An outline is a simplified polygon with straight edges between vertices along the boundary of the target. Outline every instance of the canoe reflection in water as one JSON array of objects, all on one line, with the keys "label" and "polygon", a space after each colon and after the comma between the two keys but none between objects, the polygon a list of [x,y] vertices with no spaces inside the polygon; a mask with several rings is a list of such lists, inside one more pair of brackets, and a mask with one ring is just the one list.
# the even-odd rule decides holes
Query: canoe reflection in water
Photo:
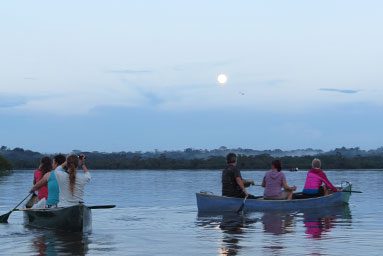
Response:
[{"label": "canoe reflection in water", "polygon": [[32,245],[36,253],[35,255],[86,255],[88,251],[89,240],[87,236],[81,233],[65,232],[54,231],[46,230],[38,231],[38,233],[32,240]]},{"label": "canoe reflection in water", "polygon": [[[348,205],[338,207],[333,207],[325,209],[320,209],[308,210],[297,212],[284,212],[280,211],[256,212],[247,213],[243,215],[232,213],[225,214],[219,213],[199,213],[196,224],[201,227],[214,230],[218,230],[222,232],[222,245],[219,249],[221,255],[236,255],[242,248],[241,244],[247,244],[254,242],[258,238],[256,233],[260,233],[261,229],[257,229],[258,225],[256,223],[261,223],[263,233],[275,236],[297,233],[306,234],[308,238],[321,239],[323,235],[339,225],[343,226],[347,226],[351,225],[351,214]],[[281,240],[270,240],[270,245],[263,248],[275,252],[285,248]]]}]

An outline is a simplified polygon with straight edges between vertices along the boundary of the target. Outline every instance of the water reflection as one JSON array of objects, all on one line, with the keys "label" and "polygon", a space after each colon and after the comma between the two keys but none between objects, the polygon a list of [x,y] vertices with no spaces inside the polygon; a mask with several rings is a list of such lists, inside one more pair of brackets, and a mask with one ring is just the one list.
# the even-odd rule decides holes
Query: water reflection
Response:
[{"label": "water reflection", "polygon": [[34,236],[31,242],[32,248],[36,255],[86,255],[88,251],[89,240],[87,236],[81,233],[60,232],[54,231],[43,230]]},{"label": "water reflection", "polygon": [[269,233],[275,235],[279,235],[287,233],[290,233],[294,231],[293,227],[294,221],[294,216],[292,213],[284,212],[265,212],[261,218],[263,226],[263,229],[265,233]]},{"label": "water reflection", "polygon": [[266,233],[270,233],[274,235],[280,235],[295,232],[295,222],[302,220],[305,232],[308,238],[321,238],[323,234],[331,231],[337,224],[335,223],[350,224],[351,216],[351,212],[349,206],[342,206],[340,207],[335,207],[315,209],[308,210],[297,212],[265,212],[261,218],[263,225],[263,231]]},{"label": "water reflection", "polygon": [[305,233],[308,238],[320,239],[324,234],[330,232],[336,225],[336,223],[341,222],[344,224],[351,223],[351,217],[352,219],[351,212],[349,206],[342,207],[330,208],[321,209],[318,211],[305,211],[303,214],[303,221],[305,229]]},{"label": "water reflection", "polygon": [[222,231],[222,244],[219,250],[219,255],[229,255],[227,256],[237,255],[241,248],[240,241],[242,239],[245,232],[252,229],[253,224],[257,222],[259,218],[252,218],[247,215],[243,215],[234,213],[216,214],[205,214],[199,213],[197,220],[197,226],[216,229],[217,228]]},{"label": "water reflection", "polygon": [[[296,212],[263,212],[249,213],[244,215],[238,214],[207,214],[199,213],[196,224],[200,227],[222,231],[222,244],[219,249],[220,255],[237,255],[242,248],[241,241],[247,237],[246,233],[254,232],[256,229],[256,223],[260,222],[262,226],[262,232],[268,234],[275,236],[281,236],[285,234],[300,232],[304,233],[309,239],[313,238],[320,239],[324,234],[329,232],[338,225],[351,225],[351,213],[348,206],[331,208],[310,210]],[[263,248],[270,250],[276,253],[285,247],[280,242],[274,243],[278,240],[269,242],[271,243]],[[254,216],[261,216],[259,219]]]}]

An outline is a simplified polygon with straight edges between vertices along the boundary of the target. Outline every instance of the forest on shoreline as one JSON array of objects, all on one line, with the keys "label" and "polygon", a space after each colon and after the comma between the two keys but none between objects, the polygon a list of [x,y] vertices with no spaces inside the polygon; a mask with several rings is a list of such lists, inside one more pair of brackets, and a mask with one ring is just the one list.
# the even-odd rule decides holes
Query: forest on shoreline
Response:
[{"label": "forest on shoreline", "polygon": [[0,172],[4,172],[5,171],[10,170],[12,169],[12,165],[11,164],[8,160],[0,155]]},{"label": "forest on shoreline", "polygon": [[[152,170],[211,169],[222,169],[225,165],[225,157],[226,153],[233,151],[238,154],[238,166],[242,169],[268,169],[273,159],[280,159],[283,165],[283,169],[294,169],[292,168],[307,169],[310,167],[312,159],[315,157],[321,158],[324,169],[383,169],[383,152],[382,148],[372,151],[365,151],[358,148],[341,148],[327,152],[323,152],[310,149],[304,150],[300,150],[301,155],[296,155],[297,150],[291,151],[284,151],[278,150],[261,152],[255,155],[247,155],[242,153],[237,149],[229,149],[222,147],[213,151],[215,155],[211,155],[212,151],[188,149],[181,151],[170,151],[145,153],[137,152],[117,152],[113,153],[95,152],[84,152],[77,150],[73,152],[77,154],[84,153],[87,157],[87,163],[89,168],[94,169],[120,169],[133,170],[148,169]],[[0,147],[0,170],[19,169],[34,169],[38,167],[40,158],[48,154],[43,154],[29,150],[25,150],[21,148],[10,149],[4,146]]]}]

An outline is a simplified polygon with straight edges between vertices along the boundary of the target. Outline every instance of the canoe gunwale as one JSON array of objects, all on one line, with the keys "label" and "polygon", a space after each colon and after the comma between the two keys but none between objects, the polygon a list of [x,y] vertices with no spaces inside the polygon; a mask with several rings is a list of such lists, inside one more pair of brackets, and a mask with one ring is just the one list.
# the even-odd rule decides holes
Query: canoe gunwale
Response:
[{"label": "canoe gunwale", "polygon": [[[254,199],[246,199],[246,201],[259,201],[276,202],[280,202],[297,201],[301,201],[308,200],[312,201],[315,199],[321,199],[332,196],[336,193],[332,193],[334,194],[331,194],[324,196],[309,198],[295,199],[289,200],[277,199],[273,199],[265,200],[263,197]],[[233,199],[233,197],[221,196],[213,194],[206,194],[202,192],[199,192],[195,194],[202,195],[212,197],[222,198]],[[243,198],[234,198],[242,201],[243,201]],[[335,192],[338,193],[346,193],[344,192]]]},{"label": "canoe gunwale", "polygon": [[30,208],[20,209],[16,209],[16,211],[29,212],[43,212],[58,211],[66,209],[70,207],[72,207],[74,206],[71,206],[67,207],[60,207],[44,208]]}]

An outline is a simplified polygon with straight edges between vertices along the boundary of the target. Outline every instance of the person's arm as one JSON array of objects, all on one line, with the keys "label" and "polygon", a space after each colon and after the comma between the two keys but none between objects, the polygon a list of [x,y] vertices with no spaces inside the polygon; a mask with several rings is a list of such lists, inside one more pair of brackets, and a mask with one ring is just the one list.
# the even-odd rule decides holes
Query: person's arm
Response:
[{"label": "person's arm", "polygon": [[262,187],[266,187],[266,183],[265,178],[264,176],[262,183]]},{"label": "person's arm", "polygon": [[89,182],[91,180],[91,176],[89,170],[86,165],[85,162],[85,156],[83,156],[82,159],[80,157],[80,163],[79,163],[83,171],[86,178],[87,178],[87,182]]},{"label": "person's arm", "polygon": [[247,195],[248,195],[248,194],[244,185],[243,181],[241,177],[236,177],[236,181],[239,186],[243,192]]},{"label": "person's arm", "polygon": [[65,161],[61,166],[63,170],[66,170],[67,162]]},{"label": "person's arm", "polygon": [[240,171],[237,167],[234,167],[234,175],[236,182],[240,188],[245,194],[247,196],[248,194],[244,185],[244,184]]},{"label": "person's arm", "polygon": [[85,176],[87,180],[85,181],[88,182],[91,180],[91,176],[89,171],[86,166],[83,166],[84,176],[84,178]]},{"label": "person's arm", "polygon": [[296,186],[294,186],[290,187],[287,183],[286,179],[283,179],[283,183],[282,184],[284,189],[288,191],[294,191],[296,190]]},{"label": "person's arm", "polygon": [[323,171],[323,176],[321,177],[323,182],[325,183],[326,187],[330,189],[334,192],[340,191],[328,180],[328,179],[325,173]]},{"label": "person's arm", "polygon": [[82,169],[84,172],[85,173],[89,172],[88,168],[87,168],[85,163],[86,157],[85,155],[81,154],[79,157],[79,165]]},{"label": "person's arm", "polygon": [[50,172],[46,173],[31,189],[30,192],[34,192],[35,191],[46,185],[50,176]]},{"label": "person's arm", "polygon": [[84,162],[81,166],[83,171],[85,172],[83,173],[88,173],[89,171]]}]

